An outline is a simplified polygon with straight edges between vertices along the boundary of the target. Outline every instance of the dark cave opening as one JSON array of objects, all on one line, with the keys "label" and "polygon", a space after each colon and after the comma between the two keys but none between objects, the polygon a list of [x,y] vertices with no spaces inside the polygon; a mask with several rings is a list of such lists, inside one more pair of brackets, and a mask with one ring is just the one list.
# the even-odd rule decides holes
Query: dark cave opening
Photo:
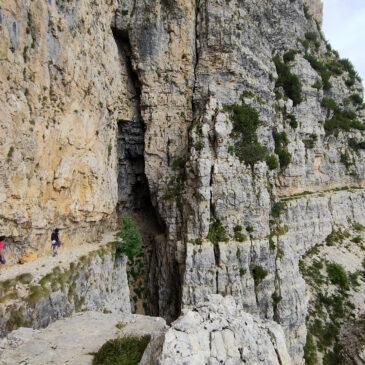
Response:
[{"label": "dark cave opening", "polygon": [[117,128],[118,182],[118,201],[117,210],[118,214],[129,212],[137,222],[143,237],[142,255],[129,262],[128,267],[128,277],[131,296],[132,312],[157,316],[161,315],[160,304],[161,280],[161,260],[160,253],[166,239],[166,226],[157,209],[152,203],[148,180],[145,171],[145,158],[144,151],[145,125],[141,113],[141,86],[138,74],[133,66],[133,54],[128,31],[112,28],[114,38],[118,48],[121,61],[128,72],[128,87],[132,94],[131,99],[134,109],[134,114],[132,120],[118,120]]}]

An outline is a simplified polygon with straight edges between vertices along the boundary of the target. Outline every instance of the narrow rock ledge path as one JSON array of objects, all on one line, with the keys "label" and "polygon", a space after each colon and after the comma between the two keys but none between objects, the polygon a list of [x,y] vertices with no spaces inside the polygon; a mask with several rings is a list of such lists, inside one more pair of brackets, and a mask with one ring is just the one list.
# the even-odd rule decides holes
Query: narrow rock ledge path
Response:
[{"label": "narrow rock ledge path", "polygon": [[50,254],[46,256],[42,256],[33,261],[23,264],[18,264],[9,266],[5,265],[0,271],[0,282],[15,278],[20,275],[29,273],[33,277],[32,282],[36,283],[43,277],[52,271],[56,267],[67,269],[69,268],[70,263],[77,261],[80,257],[84,256],[111,242],[116,240],[116,232],[110,232],[110,231],[103,234],[102,239],[94,243],[84,243],[78,246],[68,247],[61,247],[57,256],[52,256],[51,247],[50,250]]}]

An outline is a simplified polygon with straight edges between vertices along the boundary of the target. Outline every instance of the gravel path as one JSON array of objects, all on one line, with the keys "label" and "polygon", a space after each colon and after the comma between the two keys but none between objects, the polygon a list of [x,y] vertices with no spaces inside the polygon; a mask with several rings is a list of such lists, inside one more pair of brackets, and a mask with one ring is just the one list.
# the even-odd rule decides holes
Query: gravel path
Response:
[{"label": "gravel path", "polygon": [[0,271],[0,282],[5,280],[12,279],[22,274],[28,273],[32,274],[33,278],[32,282],[36,283],[44,276],[52,271],[56,267],[65,268],[69,268],[70,263],[76,261],[81,257],[89,253],[110,242],[115,241],[116,232],[106,232],[98,243],[85,243],[76,247],[61,247],[57,256],[53,257],[52,255],[39,257],[38,259],[24,264],[20,264],[2,267]]}]

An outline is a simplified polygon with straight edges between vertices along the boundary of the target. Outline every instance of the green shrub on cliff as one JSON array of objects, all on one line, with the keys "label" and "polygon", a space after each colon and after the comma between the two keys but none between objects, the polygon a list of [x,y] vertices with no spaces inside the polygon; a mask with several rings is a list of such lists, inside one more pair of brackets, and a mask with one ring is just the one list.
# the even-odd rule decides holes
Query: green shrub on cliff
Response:
[{"label": "green shrub on cliff", "polygon": [[363,97],[359,94],[354,94],[349,97],[351,98],[349,98],[354,105],[359,105],[363,104]]},{"label": "green shrub on cliff", "polygon": [[266,162],[269,169],[269,170],[273,170],[277,169],[279,165],[278,162],[278,161],[275,155],[271,154],[266,157]]},{"label": "green shrub on cliff", "polygon": [[[273,60],[275,65],[278,76],[276,83],[276,87],[282,87],[287,97],[289,97],[293,102],[294,106],[298,105],[302,100],[302,86],[300,80],[296,75],[291,73],[290,66],[284,62],[282,62],[279,56],[275,56]],[[288,57],[286,55],[286,60]]]},{"label": "green shrub on cliff", "polygon": [[331,89],[332,85],[330,81],[331,75],[332,77],[332,73],[331,71],[325,63],[317,59],[314,55],[307,53],[304,57],[310,64],[312,68],[318,72],[322,79],[322,81],[323,89],[327,91]]},{"label": "green shrub on cliff", "polygon": [[318,363],[317,358],[317,351],[313,337],[310,333],[307,333],[306,344],[304,348],[304,354],[305,364],[308,365],[315,365]]},{"label": "green shrub on cliff", "polygon": [[275,144],[275,153],[277,154],[279,158],[280,167],[283,171],[284,170],[289,166],[292,157],[290,153],[288,152],[287,147],[289,143],[289,140],[286,133],[284,132],[278,132],[274,131],[273,136]]},{"label": "green shrub on cliff", "polygon": [[129,215],[125,213],[122,217],[122,225],[120,231],[116,235],[124,241],[118,246],[118,251],[126,255],[129,259],[133,259],[137,255],[138,255],[141,249],[142,237],[137,224],[133,218]]},{"label": "green shrub on cliff", "polygon": [[214,244],[218,244],[220,242],[228,242],[229,239],[226,230],[219,219],[214,219],[210,225],[208,234],[207,239]]},{"label": "green shrub on cliff", "polygon": [[259,265],[255,265],[251,268],[251,272],[254,280],[255,286],[258,286],[264,279],[267,275],[268,273],[266,269]]},{"label": "green shrub on cliff", "polygon": [[337,134],[341,130],[348,132],[352,129],[365,130],[365,125],[359,121],[356,117],[356,113],[346,110],[336,109],[333,114],[331,118],[325,121],[324,128],[327,134]]},{"label": "green shrub on cliff", "polygon": [[345,270],[340,264],[334,263],[327,263],[327,272],[329,279],[332,284],[337,285],[341,288],[346,290],[347,288],[348,290],[348,278],[347,274]]},{"label": "green shrub on cliff", "polygon": [[318,38],[318,34],[315,32],[306,32],[305,34],[305,38],[309,41],[316,41]]},{"label": "green shrub on cliff", "polygon": [[147,346],[150,340],[150,336],[136,337],[129,336],[125,337],[119,338],[106,342],[96,354],[93,360],[93,365],[137,365],[140,361]]},{"label": "green shrub on cliff", "polygon": [[240,104],[226,105],[224,108],[225,111],[230,113],[233,126],[231,137],[235,139],[235,143],[231,151],[237,156],[241,162],[245,162],[246,164],[251,166],[260,161],[264,161],[268,152],[266,147],[260,144],[256,131],[260,123],[259,114],[255,108],[243,102],[240,106]]},{"label": "green shrub on cliff", "polygon": [[279,202],[275,202],[272,207],[271,213],[274,218],[279,218],[281,214],[282,214],[286,207],[286,203],[282,201],[277,201]]},{"label": "green shrub on cliff", "polygon": [[287,63],[291,62],[295,60],[295,57],[298,52],[299,51],[294,50],[290,50],[288,51],[283,55],[283,59],[285,63]]}]

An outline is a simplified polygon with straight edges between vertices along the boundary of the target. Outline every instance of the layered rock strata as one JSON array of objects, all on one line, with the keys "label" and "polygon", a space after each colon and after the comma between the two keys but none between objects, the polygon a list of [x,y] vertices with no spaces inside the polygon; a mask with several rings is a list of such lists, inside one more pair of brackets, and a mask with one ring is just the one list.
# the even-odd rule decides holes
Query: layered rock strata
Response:
[{"label": "layered rock strata", "polygon": [[316,0],[232,1],[155,0],[147,2],[124,1],[117,4],[106,2],[94,4],[35,1],[18,8],[19,4],[10,0],[0,8],[2,85],[0,122],[2,184],[0,188],[1,220],[7,240],[14,243],[8,257],[15,259],[26,246],[42,252],[51,226],[64,227],[65,241],[83,240],[103,229],[112,221],[116,209],[148,210],[158,222],[149,263],[148,286],[154,297],[154,312],[171,321],[178,317],[181,309],[210,304],[211,294],[232,295],[238,307],[263,320],[276,322],[283,328],[288,353],[293,363],[302,365],[307,334],[305,319],[308,312],[308,296],[299,269],[299,259],[318,242],[322,244],[335,228],[364,223],[364,111],[361,81],[349,61],[341,59],[326,41],[320,29],[322,4]]}]

